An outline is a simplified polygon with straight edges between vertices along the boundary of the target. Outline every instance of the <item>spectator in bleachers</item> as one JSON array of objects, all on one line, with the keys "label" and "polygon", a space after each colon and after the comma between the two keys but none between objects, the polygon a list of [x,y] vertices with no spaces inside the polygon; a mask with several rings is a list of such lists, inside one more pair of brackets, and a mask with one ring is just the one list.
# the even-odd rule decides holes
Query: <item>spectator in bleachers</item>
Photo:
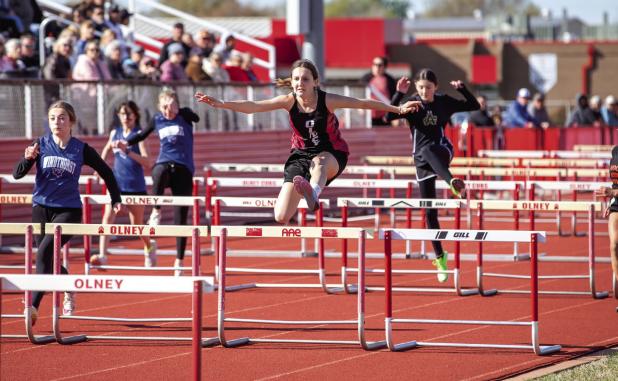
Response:
[{"label": "spectator in bleachers", "polygon": [[74,80],[107,80],[112,79],[107,67],[100,58],[100,48],[97,41],[91,41],[86,44],[85,53],[80,55],[73,69],[72,76]]},{"label": "spectator in bleachers", "polygon": [[106,64],[111,77],[113,79],[119,80],[126,79],[126,76],[123,69],[121,47],[123,46],[119,40],[114,40],[107,45],[104,52]]},{"label": "spectator in bleachers", "polygon": [[583,94],[578,94],[576,97],[576,107],[569,117],[567,121],[566,126],[570,127],[587,126],[591,126],[594,124],[595,120],[592,110],[590,109],[587,95]]},{"label": "spectator in bleachers", "polygon": [[95,30],[99,32],[103,32],[107,27],[104,15],[104,7],[102,6],[93,6],[91,12],[90,19],[94,24]]},{"label": "spectator in bleachers", "polygon": [[20,17],[16,13],[12,5],[12,1],[8,0],[0,0],[0,30],[9,38],[16,38],[25,31],[23,23]]},{"label": "spectator in bleachers", "polygon": [[242,57],[240,52],[235,51],[231,55],[227,63],[224,67],[226,71],[227,71],[229,75],[230,81],[235,82],[250,82],[248,75],[241,67],[242,61]]},{"label": "spectator in bleachers", "polygon": [[531,116],[537,121],[542,128],[547,128],[551,125],[551,121],[548,114],[545,104],[545,98],[544,94],[540,93],[536,93],[534,96],[532,101],[528,107],[528,111]]},{"label": "spectator in bleachers", "polygon": [[480,95],[476,98],[480,106],[481,107],[477,110],[470,112],[468,122],[473,124],[474,126],[485,127],[491,127],[495,126],[495,122],[489,114],[487,108],[487,100],[484,95]]},{"label": "spectator in bleachers", "polygon": [[95,32],[95,24],[91,20],[87,20],[80,24],[79,36],[79,40],[75,43],[74,48],[74,57],[78,57],[80,55],[85,53],[85,48],[87,43],[91,41],[96,41]]},{"label": "spectator in bleachers", "polygon": [[131,50],[130,58],[125,59],[122,63],[123,72],[127,78],[136,79],[141,79],[146,78],[144,74],[140,72],[140,67],[139,69],[140,62],[144,56],[144,48],[136,44]]},{"label": "spectator in bleachers", "polygon": [[227,71],[223,67],[223,59],[221,55],[217,52],[213,52],[210,56],[206,66],[205,70],[215,82],[225,83],[230,81],[230,77]]},{"label": "spectator in bleachers", "polygon": [[538,121],[529,114],[527,110],[527,106],[531,97],[530,91],[526,88],[521,88],[517,93],[516,100],[513,101],[508,107],[505,114],[504,121],[506,127],[522,127],[531,128],[539,125]]},{"label": "spectator in bleachers", "polygon": [[175,43],[168,46],[168,54],[169,58],[161,65],[161,75],[160,80],[164,82],[180,81],[184,81],[188,80],[183,67],[182,64],[184,57],[184,50],[183,46],[179,43]]},{"label": "spectator in bleachers", "polygon": [[202,57],[198,54],[193,54],[190,58],[186,68],[185,67],[185,72],[188,78],[192,81],[196,82],[207,81],[211,80],[211,78],[203,69],[203,61]]},{"label": "spectator in bleachers", "polygon": [[53,52],[46,60],[43,70],[43,78],[48,80],[61,79],[72,79],[70,56],[71,58],[72,48],[70,39],[61,36],[53,45]]},{"label": "spectator in bleachers", "polygon": [[123,37],[126,42],[131,43],[135,41],[132,29],[129,26],[130,18],[134,15],[125,9],[121,9],[120,14],[120,27]]},{"label": "spectator in bleachers", "polygon": [[3,35],[1,33],[0,36],[0,58],[4,56],[5,54],[5,39]]},{"label": "spectator in bleachers", "polygon": [[39,24],[42,20],[42,14],[40,9],[35,1],[27,0],[12,0],[8,2],[11,4],[11,7],[17,17],[19,17],[23,26],[23,32],[30,32],[31,30],[35,30],[38,28],[32,28],[33,24]]},{"label": "spectator in bleachers", "polygon": [[590,97],[589,106],[594,119],[594,121],[593,125],[597,126],[605,124],[604,123],[604,122],[601,111],[601,97],[597,95]]},{"label": "spectator in bleachers", "polygon": [[257,82],[258,80],[257,76],[253,70],[252,68],[253,66],[253,55],[249,53],[243,53],[242,55],[242,59],[241,68],[246,74],[250,82]]},{"label": "spectator in bleachers", "polygon": [[618,126],[618,103],[613,95],[610,95],[605,98],[604,105],[601,109],[601,113],[603,117],[605,124],[609,126]]},{"label": "spectator in bleachers", "polygon": [[113,31],[117,39],[124,42],[124,37],[122,31],[120,21],[121,23],[121,8],[116,4],[114,4],[109,7],[108,12],[108,18],[105,22],[105,26]]},{"label": "spectator in bleachers", "polygon": [[193,38],[191,34],[186,32],[182,34],[181,40],[183,44],[190,47],[189,53],[187,54],[190,54],[191,50],[196,46]]},{"label": "spectator in bleachers", "polygon": [[236,39],[233,34],[228,34],[230,35],[225,35],[221,37],[220,43],[214,49],[215,52],[219,53],[222,58],[223,64],[228,65],[230,64],[228,62],[231,57],[233,51],[235,51]]},{"label": "spectator in bleachers", "polygon": [[182,63],[183,70],[186,65],[188,56],[190,53],[191,48],[182,42],[182,37],[184,33],[184,24],[180,23],[173,24],[172,35],[171,40],[165,43],[162,47],[160,52],[159,65],[160,66],[168,60],[170,54],[169,49],[170,45],[178,43],[183,49],[184,54]]},{"label": "spectator in bleachers", "polygon": [[494,135],[493,146],[495,150],[501,150],[505,148],[504,126],[503,115],[503,111],[500,105],[495,105],[492,109],[490,114],[496,128]]},{"label": "spectator in bleachers", "polygon": [[18,78],[24,76],[25,72],[25,65],[21,59],[21,44],[19,39],[14,38],[9,40],[5,44],[5,55],[0,58],[0,71],[4,78]]},{"label": "spectator in bleachers", "polygon": [[199,54],[203,59],[209,57],[212,52],[215,45],[215,39],[213,35],[205,29],[204,29],[197,33],[195,40],[195,46],[191,50],[190,55]]},{"label": "spectator in bleachers", "polygon": [[34,35],[30,32],[22,35],[20,39],[21,49],[21,60],[25,65],[27,69],[40,69],[39,57],[37,53],[36,43],[36,39]]},{"label": "spectator in bleachers", "polygon": [[[388,103],[396,91],[396,80],[389,74],[385,71],[388,65],[388,59],[383,56],[377,56],[373,58],[370,72],[366,73],[361,79],[360,82],[364,84],[369,88],[371,95],[371,99],[373,99]],[[372,118],[372,126],[387,126],[391,124],[385,120],[386,113],[374,110],[371,112]]]},{"label": "spectator in bleachers", "polygon": [[71,15],[71,20],[75,23],[79,25],[80,25],[85,21],[87,20],[87,14],[86,7],[82,4],[78,4],[72,8]]},{"label": "spectator in bleachers", "polygon": [[139,66],[140,71],[145,78],[155,81],[158,81],[160,77],[160,71],[157,67],[154,60],[149,57],[145,57],[141,59]]},{"label": "spectator in bleachers", "polygon": [[104,52],[108,44],[113,43],[111,42],[117,41],[115,33],[110,29],[106,29],[101,33],[99,43],[102,52]]}]

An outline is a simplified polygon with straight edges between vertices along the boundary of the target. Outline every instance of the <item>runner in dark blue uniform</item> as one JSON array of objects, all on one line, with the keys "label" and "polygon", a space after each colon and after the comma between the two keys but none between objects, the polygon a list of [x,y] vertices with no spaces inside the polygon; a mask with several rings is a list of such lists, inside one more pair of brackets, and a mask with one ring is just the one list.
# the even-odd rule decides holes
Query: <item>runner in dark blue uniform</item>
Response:
[{"label": "runner in dark blue uniform", "polygon": [[618,284],[618,146],[614,146],[612,149],[612,156],[610,162],[609,173],[612,184],[611,188],[603,186],[596,191],[596,196],[606,197],[610,197],[609,204],[605,211],[605,216],[608,217],[608,231],[610,239],[610,256],[616,284]]},{"label": "runner in dark blue uniform", "polygon": [[[448,95],[435,93],[439,82],[434,72],[429,69],[422,69],[418,73],[414,81],[417,93],[407,100],[421,101],[422,105],[418,112],[404,115],[409,124],[413,140],[413,155],[421,198],[436,198],[435,180],[437,175],[448,183],[454,195],[458,197],[463,197],[465,193],[465,183],[461,179],[453,177],[449,170],[449,165],[453,157],[453,146],[443,132],[453,113],[464,111],[472,111],[480,108],[478,101],[467,89],[461,81],[452,81],[451,85],[464,96],[466,100],[459,100]],[[436,259],[434,263],[439,270],[447,271],[447,256],[443,250],[440,241],[432,241]],[[392,100],[393,105],[398,105],[411,85],[410,80],[404,77],[397,82],[397,91]],[[431,229],[440,229],[437,210],[429,208],[426,212],[427,226]],[[448,273],[439,272],[438,281],[443,282],[448,279]],[[388,121],[402,117],[391,113],[386,116]]]},{"label": "runner in dark blue uniform", "polygon": [[[35,238],[38,249],[36,259],[36,274],[53,274],[53,235],[45,235],[45,223],[82,223],[82,205],[79,192],[79,178],[83,165],[91,166],[103,179],[111,195],[111,205],[116,212],[121,210],[120,192],[112,171],[93,148],[72,136],[71,131],[76,121],[75,111],[68,102],[59,101],[52,104],[48,110],[48,121],[51,133],[38,139],[25,149],[24,157],[15,166],[13,176],[17,179],[24,177],[35,164],[37,169],[33,196],[33,209],[32,222],[40,224],[42,233]],[[35,322],[44,292],[36,291],[33,295],[32,321]],[[72,315],[74,308],[74,299],[72,293],[65,293],[63,315]],[[62,246],[71,239],[72,235],[62,235]],[[68,274],[67,269],[61,266],[61,273]]]},{"label": "runner in dark blue uniform", "polygon": [[397,113],[405,113],[416,109],[418,102],[409,102],[399,107],[389,105],[374,100],[353,98],[324,92],[319,87],[318,71],[310,60],[298,60],[292,66],[292,77],[278,82],[278,86],[292,87],[292,92],[269,99],[258,101],[241,100],[235,101],[225,101],[200,93],[195,94],[196,99],[213,107],[227,109],[249,114],[284,109],[290,113],[290,124],[293,132],[291,154],[286,162],[284,172],[284,183],[281,189],[274,210],[275,220],[285,225],[295,213],[302,196],[306,201],[309,209],[313,211],[319,208],[319,196],[323,188],[335,179],[345,168],[349,153],[347,143],[342,139],[339,129],[339,123],[333,111],[339,108],[353,108],[378,110]]},{"label": "runner in dark blue uniform", "polygon": [[[163,195],[166,187],[170,187],[173,196],[191,196],[193,187],[194,162],[193,157],[193,123],[199,121],[199,117],[190,108],[180,108],[176,92],[171,89],[163,89],[159,95],[159,113],[155,114],[152,121],[148,127],[128,140],[115,142],[114,147],[123,150],[146,139],[153,131],[157,132],[161,146],[158,158],[152,170],[153,188],[153,195]],[[177,256],[174,265],[175,269],[175,275],[181,275],[185,251],[187,237],[176,237]],[[188,206],[177,206],[174,210],[174,225],[187,225]],[[149,224],[158,225],[160,221],[160,206],[155,206],[150,217]]]},{"label": "runner in dark blue uniform", "polygon": [[[109,139],[100,156],[105,160],[110,150],[114,153],[114,172],[122,195],[146,195],[146,185],[143,168],[150,165],[145,143],[143,141],[138,144],[131,146],[125,151],[113,147],[115,141],[131,139],[141,131],[139,107],[132,100],[120,104],[117,108],[117,114],[121,125],[112,130]],[[149,267],[156,266],[156,241],[150,240],[148,236],[141,236],[144,246],[144,266]],[[91,257],[90,261],[91,265],[104,265],[108,263],[107,250],[109,242],[109,236],[101,236],[99,254]],[[124,205],[128,210],[131,224],[143,225],[144,205]],[[116,215],[109,206],[106,206],[102,219],[102,224],[114,224]]]}]

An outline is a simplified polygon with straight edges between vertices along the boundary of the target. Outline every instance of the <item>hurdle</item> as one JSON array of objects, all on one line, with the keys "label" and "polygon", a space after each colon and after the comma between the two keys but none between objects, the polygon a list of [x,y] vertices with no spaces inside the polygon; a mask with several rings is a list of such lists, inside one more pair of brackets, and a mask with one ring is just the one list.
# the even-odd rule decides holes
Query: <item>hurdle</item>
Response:
[{"label": "hurdle", "polygon": [[[366,350],[372,350],[385,347],[385,341],[368,342],[365,337],[365,275],[364,271],[365,265],[365,241],[367,233],[363,229],[355,228],[328,228],[302,227],[295,229],[297,236],[308,238],[345,238],[358,240],[359,275],[358,273],[357,312],[356,319],[350,320],[274,320],[243,318],[230,318],[225,316],[226,294],[226,251],[227,237],[287,237],[289,228],[283,227],[264,227],[212,226],[211,235],[220,237],[219,275],[218,286],[218,328],[219,340],[224,347],[235,347],[251,343],[265,342],[276,343],[342,344],[359,345]],[[311,340],[255,338],[245,337],[230,340],[226,338],[225,322],[269,324],[274,325],[310,325],[314,324],[327,325],[356,325],[358,330],[358,340]],[[295,287],[295,285],[278,285],[282,287]]]},{"label": "hurdle", "polygon": [[[536,355],[544,355],[556,352],[562,349],[560,345],[543,346],[539,344],[538,311],[538,275],[537,246],[539,241],[544,243],[545,237],[544,232],[528,231],[482,231],[415,229],[380,229],[379,236],[384,240],[385,262],[385,289],[386,310],[385,325],[385,340],[388,347],[391,351],[400,351],[422,346],[453,347],[509,349],[532,349]],[[499,242],[529,242],[531,254],[531,300],[532,317],[530,322],[499,321],[465,320],[418,319],[410,318],[393,318],[392,297],[393,290],[392,281],[392,240],[402,240],[409,240],[430,239],[472,241]],[[499,326],[531,326],[532,345],[439,342],[432,342],[410,341],[402,343],[395,343],[392,326],[396,323],[436,324],[451,324]],[[483,294],[482,289],[478,290]]]},{"label": "hurdle", "polygon": [[[60,239],[62,234],[111,235],[118,235],[127,236],[142,235],[145,231],[149,236],[172,237],[184,236],[191,237],[193,254],[192,259],[192,278],[200,277],[200,256],[194,253],[199,253],[199,237],[208,236],[207,226],[159,226],[137,225],[108,225],[86,224],[61,224],[47,223],[45,227],[47,234],[54,234],[55,273],[59,273],[60,269],[59,256],[60,246]],[[58,324],[61,319],[125,322],[175,322],[190,321],[190,318],[121,318],[77,315],[67,316],[58,316]],[[163,286],[171,279],[176,277],[156,277],[152,279],[158,279]],[[59,293],[54,293],[54,306],[59,308],[60,300]],[[213,345],[213,339],[207,339],[203,345]],[[145,283],[149,283],[150,276],[144,276]],[[76,291],[90,291],[82,288]],[[132,340],[130,336],[121,339]],[[142,340],[140,336],[135,340]],[[99,337],[103,339],[108,337]]]},{"label": "hurdle", "polygon": [[[525,201],[518,202],[502,201],[481,201],[477,200],[471,202],[472,207],[476,208],[478,213],[478,229],[483,229],[483,210],[501,210],[518,209],[529,210],[530,216],[530,229],[535,230],[534,210],[575,211],[588,211],[588,274],[584,275],[541,275],[538,279],[587,279],[589,284],[589,291],[549,291],[543,290],[537,292],[543,294],[590,295],[596,300],[608,297],[608,291],[596,291],[595,268],[596,267],[594,233],[595,229],[594,224],[594,216],[596,211],[600,211],[602,208],[601,202],[564,202],[542,203],[533,203]],[[483,273],[482,267],[478,273],[479,288],[482,289],[482,276],[508,278],[518,278],[523,279],[528,277],[495,273]],[[556,262],[572,262],[581,261],[577,258],[561,256],[553,258],[546,256],[544,257],[538,257],[537,261]],[[509,293],[527,293],[531,291],[511,290],[497,290],[498,292]],[[479,256],[482,260],[483,242],[479,240]]]},{"label": "hurdle", "polygon": [[[200,225],[199,213],[199,205],[205,203],[205,198],[196,196],[135,196],[121,195],[122,204],[127,205],[178,206],[188,206],[192,207],[193,213],[193,225],[196,226]],[[119,270],[161,271],[175,270],[171,267],[153,267],[147,268],[139,266],[90,265],[90,252],[84,252],[85,270],[88,275],[91,269],[106,270],[112,269]],[[101,205],[109,204],[111,201],[109,195],[85,195],[81,197],[87,202],[92,202],[92,204]],[[111,249],[108,250],[110,254],[135,254],[144,255],[141,249]],[[176,254],[176,250],[157,250],[157,254]],[[208,250],[198,252],[200,255],[213,254]],[[92,223],[91,220],[86,220],[87,224]],[[190,255],[194,255],[193,251],[190,251]],[[191,268],[183,268],[183,270],[188,270]]]}]

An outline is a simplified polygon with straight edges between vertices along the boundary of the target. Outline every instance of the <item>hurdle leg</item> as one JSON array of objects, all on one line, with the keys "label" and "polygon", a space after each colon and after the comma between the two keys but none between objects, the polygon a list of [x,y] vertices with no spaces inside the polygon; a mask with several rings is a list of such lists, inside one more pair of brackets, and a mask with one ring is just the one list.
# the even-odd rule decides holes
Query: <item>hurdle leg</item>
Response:
[{"label": "hurdle leg", "polygon": [[[63,338],[60,326],[60,316],[59,312],[60,304],[60,296],[58,291],[53,291],[52,295],[53,301],[53,331],[55,339],[59,344],[68,345],[79,343],[87,340],[87,336],[83,335],[79,335]],[[60,261],[61,239],[62,229],[58,225],[54,231],[54,275],[62,276],[60,273]]]},{"label": "hurdle leg", "polygon": [[595,269],[596,265],[595,256],[595,238],[594,215],[595,211],[594,209],[594,205],[590,205],[590,208],[588,212],[589,222],[588,234],[589,258],[589,279],[590,291],[593,298],[597,299],[601,299],[605,298],[609,295],[607,291],[596,291],[596,280]]},{"label": "hurdle leg", "polygon": [[359,232],[358,245],[358,265],[359,269],[357,282],[358,286],[357,302],[358,306],[358,329],[359,341],[363,349],[370,350],[380,349],[386,347],[386,341],[367,342],[365,335],[365,277],[365,263],[366,255],[365,246],[366,234],[364,230]]},{"label": "hurdle leg", "polygon": [[219,265],[218,294],[218,339],[221,345],[227,348],[231,348],[249,343],[249,338],[247,337],[237,339],[228,341],[225,337],[225,330],[224,326],[225,318],[225,310],[226,266],[226,253],[227,231],[224,227],[221,231],[219,243]]},{"label": "hurdle leg", "polygon": [[202,293],[203,281],[194,281],[193,285],[192,302],[192,330],[193,338],[192,336],[193,374],[193,380],[196,381],[201,379],[201,359],[202,337]]}]

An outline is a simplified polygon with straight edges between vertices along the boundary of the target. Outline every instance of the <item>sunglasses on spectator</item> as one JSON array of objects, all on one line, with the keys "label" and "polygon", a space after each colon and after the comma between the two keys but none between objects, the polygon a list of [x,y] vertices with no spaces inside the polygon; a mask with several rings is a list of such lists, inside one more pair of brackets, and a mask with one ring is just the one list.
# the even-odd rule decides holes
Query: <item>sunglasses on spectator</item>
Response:
[{"label": "sunglasses on spectator", "polygon": [[372,62],[373,66],[381,67],[385,65],[381,62],[373,62],[373,64]]},{"label": "sunglasses on spectator", "polygon": [[29,44],[27,45],[22,45],[22,47],[32,49],[36,46]]},{"label": "sunglasses on spectator", "polygon": [[99,52],[101,50],[98,48],[89,48],[86,50],[91,51]]}]

